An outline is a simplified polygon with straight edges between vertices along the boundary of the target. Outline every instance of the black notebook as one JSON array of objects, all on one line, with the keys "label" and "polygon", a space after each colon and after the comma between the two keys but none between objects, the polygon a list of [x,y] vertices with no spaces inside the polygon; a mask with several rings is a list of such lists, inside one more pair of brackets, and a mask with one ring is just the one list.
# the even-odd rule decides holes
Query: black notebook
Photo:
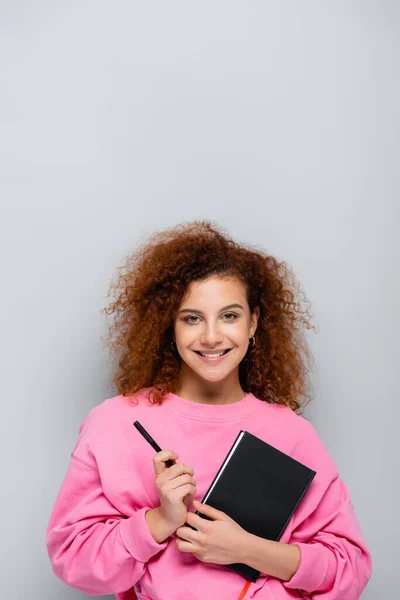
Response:
[{"label": "black notebook", "polygon": [[[314,477],[316,472],[248,432],[241,430],[204,497],[202,502],[224,512],[248,532],[263,538],[278,541],[281,537],[291,517]],[[227,566],[253,582],[257,580],[260,572],[247,565],[238,563]]]}]

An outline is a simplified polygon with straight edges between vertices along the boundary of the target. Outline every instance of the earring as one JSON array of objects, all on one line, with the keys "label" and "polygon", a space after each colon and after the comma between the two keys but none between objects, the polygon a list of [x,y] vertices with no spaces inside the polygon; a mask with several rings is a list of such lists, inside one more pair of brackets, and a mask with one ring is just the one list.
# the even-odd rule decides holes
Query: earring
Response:
[{"label": "earring", "polygon": [[254,337],[250,338],[249,342],[251,346],[254,346],[255,344],[255,337],[253,336]]},{"label": "earring", "polygon": [[172,350],[175,350],[175,348],[174,344],[176,343],[173,341],[175,340],[171,341],[171,346]]}]

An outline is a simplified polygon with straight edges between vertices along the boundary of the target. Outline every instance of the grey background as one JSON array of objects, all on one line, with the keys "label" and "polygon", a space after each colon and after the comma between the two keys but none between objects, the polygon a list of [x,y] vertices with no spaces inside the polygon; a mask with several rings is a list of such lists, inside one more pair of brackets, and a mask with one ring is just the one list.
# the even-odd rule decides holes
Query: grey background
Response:
[{"label": "grey background", "polygon": [[123,257],[145,234],[187,220],[205,218],[217,221],[240,241],[257,243],[293,266],[312,303],[318,332],[308,334],[316,358],[315,399],[308,414],[336,462],[347,484],[373,558],[374,574],[362,600],[393,597],[397,590],[399,522],[398,385],[399,205],[399,5],[397,1],[211,2],[45,1],[0,2],[1,318],[1,426],[2,486],[1,597],[20,600],[79,599],[85,596],[59,582],[51,571],[44,543],[45,528],[83,418],[93,406],[115,393],[110,383],[113,368],[101,341],[107,287]]}]

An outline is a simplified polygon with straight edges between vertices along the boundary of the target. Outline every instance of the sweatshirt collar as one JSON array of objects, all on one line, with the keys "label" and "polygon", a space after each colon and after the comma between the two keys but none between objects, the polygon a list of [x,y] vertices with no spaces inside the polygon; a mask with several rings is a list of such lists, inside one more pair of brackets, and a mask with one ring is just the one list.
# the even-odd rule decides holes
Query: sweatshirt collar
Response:
[{"label": "sweatshirt collar", "polygon": [[252,393],[246,393],[245,397],[239,401],[231,404],[218,404],[198,403],[185,399],[170,392],[162,401],[166,408],[185,417],[190,419],[208,422],[212,421],[215,422],[233,421],[241,418],[254,411],[260,401]]}]

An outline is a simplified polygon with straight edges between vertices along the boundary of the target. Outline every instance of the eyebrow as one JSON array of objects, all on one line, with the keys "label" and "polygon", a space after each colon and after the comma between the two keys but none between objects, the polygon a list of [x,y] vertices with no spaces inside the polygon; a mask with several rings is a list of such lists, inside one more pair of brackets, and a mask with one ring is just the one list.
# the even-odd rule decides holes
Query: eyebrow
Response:
[{"label": "eyebrow", "polygon": [[[235,303],[224,307],[225,308],[221,308],[219,312],[222,312],[228,310],[228,309],[237,308],[244,310],[243,306],[237,303]],[[195,309],[187,308],[179,310],[179,313],[194,313],[198,314],[203,315],[202,311]]]}]

